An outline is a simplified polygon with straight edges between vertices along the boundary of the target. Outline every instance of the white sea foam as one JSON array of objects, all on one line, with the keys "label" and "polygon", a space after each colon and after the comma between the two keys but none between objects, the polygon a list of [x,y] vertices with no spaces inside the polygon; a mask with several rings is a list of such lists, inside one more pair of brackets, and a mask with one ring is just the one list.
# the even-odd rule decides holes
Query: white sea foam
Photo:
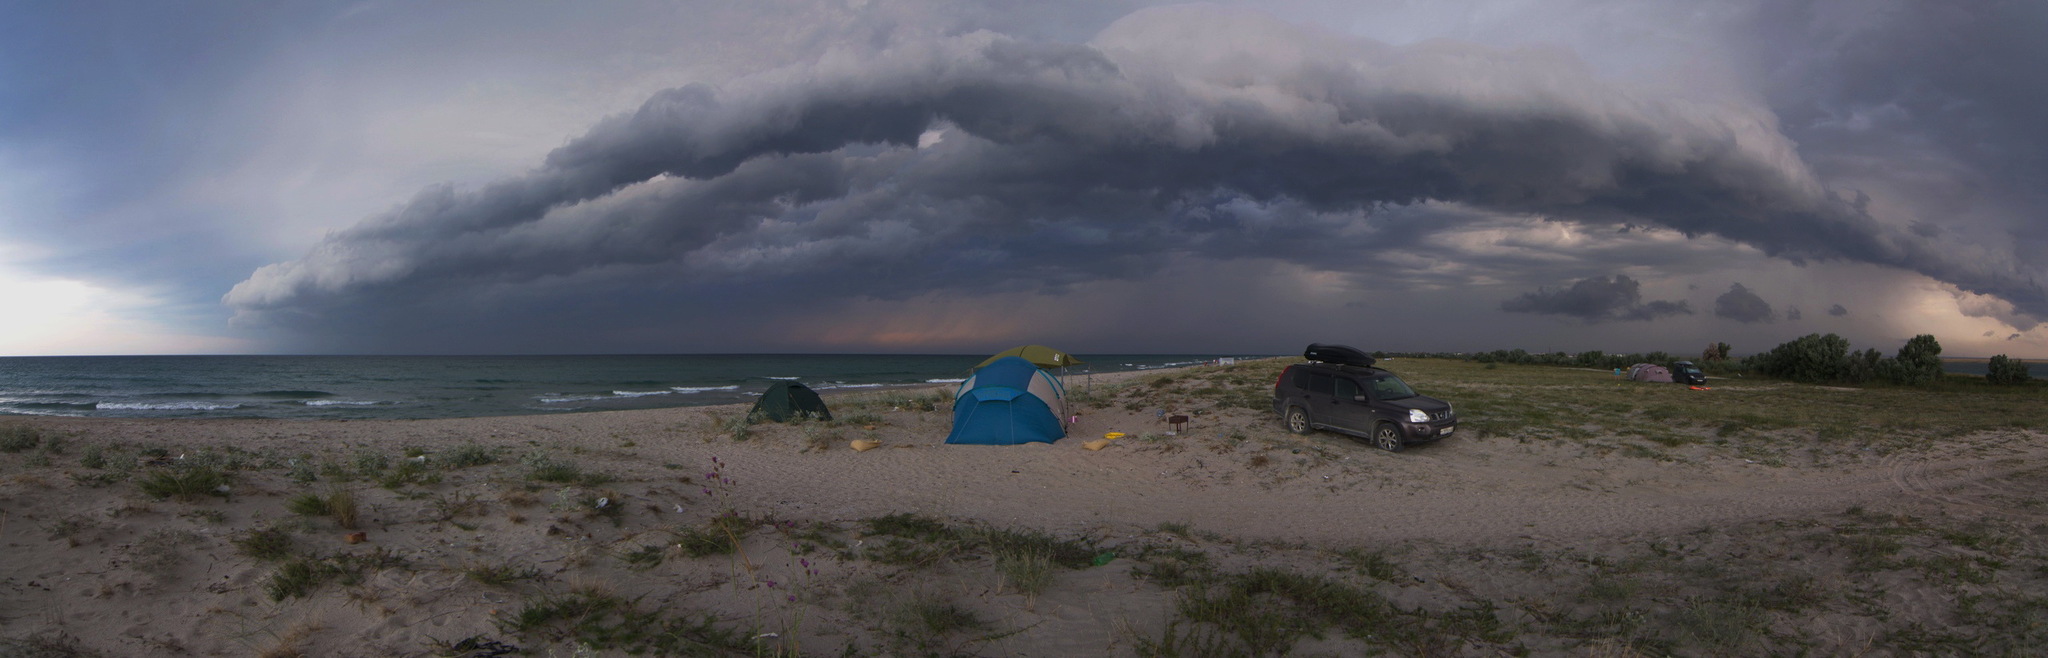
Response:
[{"label": "white sea foam", "polygon": [[725,386],[687,387],[678,386],[676,387],[671,387],[671,390],[682,393],[694,393],[710,391],[715,391],[738,390],[738,385],[729,385]]},{"label": "white sea foam", "polygon": [[65,413],[51,410],[27,408],[18,408],[6,405],[0,405],[0,414],[59,417],[85,417],[83,413]]},{"label": "white sea foam", "polygon": [[613,395],[619,397],[631,398],[661,395],[668,395],[677,392],[672,390],[648,391],[636,391],[614,390]]},{"label": "white sea foam", "polygon": [[340,400],[308,400],[303,403],[307,406],[321,407],[324,406],[372,406],[388,404],[396,404],[378,401]]},{"label": "white sea foam", "polygon": [[828,384],[812,387],[817,390],[850,389],[881,388],[886,384],[871,383],[866,384]]},{"label": "white sea foam", "polygon": [[573,396],[557,394],[547,394],[536,398],[540,403],[552,404],[591,401],[606,399],[610,396],[596,395]]},{"label": "white sea foam", "polygon": [[927,383],[962,383],[966,380],[963,378],[936,378],[934,379],[928,379],[924,381]]},{"label": "white sea foam", "polygon": [[152,411],[175,410],[185,410],[204,411],[234,409],[241,408],[241,404],[231,403],[220,403],[181,401],[177,402],[151,403],[109,402],[100,402],[95,405],[96,410],[145,410]]}]

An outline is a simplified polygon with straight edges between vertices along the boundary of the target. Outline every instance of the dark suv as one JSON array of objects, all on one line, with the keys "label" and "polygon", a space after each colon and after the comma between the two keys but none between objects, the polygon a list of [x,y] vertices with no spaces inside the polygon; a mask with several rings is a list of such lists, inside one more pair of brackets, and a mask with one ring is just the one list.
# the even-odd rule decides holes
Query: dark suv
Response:
[{"label": "dark suv", "polygon": [[1406,444],[1432,442],[1452,434],[1458,421],[1449,403],[1418,394],[1395,374],[1372,366],[1375,360],[1353,347],[1314,344],[1303,354],[1310,362],[1289,366],[1275,383],[1274,408],[1290,431],[1302,435],[1322,428],[1371,440],[1377,447],[1390,451],[1401,451]]},{"label": "dark suv", "polygon": [[1690,361],[1678,361],[1671,364],[1669,370],[1675,382],[1695,386],[1705,385],[1707,379],[1704,373]]}]

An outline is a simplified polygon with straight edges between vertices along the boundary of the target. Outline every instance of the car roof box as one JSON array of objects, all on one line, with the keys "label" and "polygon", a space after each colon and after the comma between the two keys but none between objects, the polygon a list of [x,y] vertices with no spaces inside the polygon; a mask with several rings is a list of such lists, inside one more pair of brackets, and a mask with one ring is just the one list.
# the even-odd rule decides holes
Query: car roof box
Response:
[{"label": "car roof box", "polygon": [[1322,344],[1309,344],[1303,355],[1306,360],[1341,365],[1365,367],[1372,367],[1376,360],[1359,349],[1350,346]]}]

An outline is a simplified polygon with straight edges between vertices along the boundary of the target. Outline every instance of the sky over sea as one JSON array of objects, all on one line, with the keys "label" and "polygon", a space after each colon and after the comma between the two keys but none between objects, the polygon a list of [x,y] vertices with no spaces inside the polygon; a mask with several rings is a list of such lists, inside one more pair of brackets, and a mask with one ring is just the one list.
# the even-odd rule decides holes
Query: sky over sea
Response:
[{"label": "sky over sea", "polygon": [[2048,31],[2048,4],[2033,2],[1760,1],[1281,1],[1186,4],[1108,1],[410,2],[0,2],[0,355],[235,353],[979,352],[1036,342],[1079,353],[1290,353],[1313,341],[1399,351],[1535,350],[1692,351],[1717,341],[1748,354],[1812,332],[1891,352],[1914,334],[1934,333],[1950,355],[2048,358]]}]

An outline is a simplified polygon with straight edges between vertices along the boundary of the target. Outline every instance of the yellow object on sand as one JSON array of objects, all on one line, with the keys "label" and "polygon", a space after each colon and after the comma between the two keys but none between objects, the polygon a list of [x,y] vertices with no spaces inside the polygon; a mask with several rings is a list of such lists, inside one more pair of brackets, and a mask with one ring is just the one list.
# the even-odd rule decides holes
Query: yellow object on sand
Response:
[{"label": "yellow object on sand", "polygon": [[881,442],[869,439],[858,439],[850,442],[850,447],[856,451],[864,451],[879,447]]},{"label": "yellow object on sand", "polygon": [[1106,438],[1104,439],[1099,439],[1087,442],[1083,444],[1084,448],[1091,451],[1098,451],[1111,444],[1111,439]]},{"label": "yellow object on sand", "polygon": [[1120,432],[1110,432],[1104,435],[1104,439],[1116,439],[1124,437],[1127,434]]}]

